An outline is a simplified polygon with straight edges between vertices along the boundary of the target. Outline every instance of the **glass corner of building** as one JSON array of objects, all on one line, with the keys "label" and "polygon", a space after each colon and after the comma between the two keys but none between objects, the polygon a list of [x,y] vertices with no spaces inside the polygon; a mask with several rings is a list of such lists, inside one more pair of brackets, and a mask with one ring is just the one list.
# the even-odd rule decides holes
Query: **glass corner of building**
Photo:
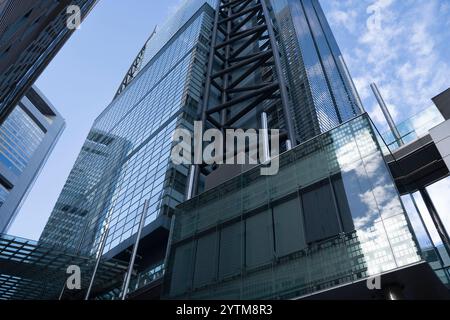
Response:
[{"label": "glass corner of building", "polygon": [[363,114],[281,155],[279,173],[274,176],[260,176],[256,168],[227,182],[227,187],[220,186],[198,196],[179,208],[176,217],[168,268],[166,295],[171,298],[264,299],[299,297],[339,285],[343,285],[422,261],[415,237],[410,229],[403,205],[382,153],[368,116]]}]

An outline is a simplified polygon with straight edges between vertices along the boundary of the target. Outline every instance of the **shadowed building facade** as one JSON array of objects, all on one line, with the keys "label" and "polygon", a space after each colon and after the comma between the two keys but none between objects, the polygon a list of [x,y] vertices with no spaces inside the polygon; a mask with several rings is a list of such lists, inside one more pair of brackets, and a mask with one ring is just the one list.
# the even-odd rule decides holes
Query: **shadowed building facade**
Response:
[{"label": "shadowed building facade", "polygon": [[72,10],[68,11],[68,6],[75,5],[81,9],[81,20],[87,15],[95,4],[96,0],[14,0],[5,0],[0,2],[0,123],[4,118],[14,107],[34,82],[68,39],[74,30],[67,28],[67,22],[72,14]]}]

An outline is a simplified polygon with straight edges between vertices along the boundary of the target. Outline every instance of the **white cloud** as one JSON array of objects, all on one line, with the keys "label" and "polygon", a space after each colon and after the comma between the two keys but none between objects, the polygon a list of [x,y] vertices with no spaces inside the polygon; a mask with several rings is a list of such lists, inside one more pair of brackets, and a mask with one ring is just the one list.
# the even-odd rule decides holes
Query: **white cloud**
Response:
[{"label": "white cloud", "polygon": [[[423,110],[432,105],[431,98],[450,86],[450,49],[448,45],[450,41],[450,0],[348,0],[344,1],[334,0],[321,0],[332,29],[345,56],[346,61],[363,102],[382,132],[387,128],[386,121],[369,87],[371,82],[377,83],[391,112],[398,123],[418,113],[422,112],[413,123],[415,129],[420,130],[424,124],[434,120],[434,115]],[[398,201],[386,194],[390,187],[377,180],[377,187],[360,195],[360,200],[367,208],[367,212],[354,222],[361,227],[378,216],[373,213],[380,209],[402,211]],[[450,230],[450,216],[447,212],[450,205],[450,180],[448,179],[428,188],[443,221]],[[429,215],[423,216],[436,244],[440,242]],[[417,203],[421,212],[427,212],[422,200],[417,198]],[[376,171],[367,170],[374,173],[371,177],[377,177]],[[367,236],[363,229],[360,236]]]},{"label": "white cloud", "polygon": [[[369,86],[372,81],[377,83],[397,122],[404,120],[431,105],[431,98],[450,86],[450,65],[447,58],[450,35],[449,28],[442,27],[449,22],[448,15],[444,12],[450,12],[450,3],[444,4],[439,0],[422,1],[418,0],[360,0],[358,1],[333,1],[329,3],[322,2],[333,30],[337,36],[338,42],[345,51],[346,60],[360,94],[366,107],[378,124],[385,122],[370,90]],[[355,26],[349,30],[348,25]]]},{"label": "white cloud", "polygon": [[444,14],[449,14],[450,12],[450,2],[443,1],[441,4],[440,8],[440,12]]},{"label": "white cloud", "polygon": [[355,10],[335,10],[330,13],[329,18],[334,25],[338,25],[347,29],[349,32],[354,33],[357,31],[357,21],[356,19],[357,15],[357,11]]},{"label": "white cloud", "polygon": [[173,15],[181,8],[185,5],[187,1],[185,0],[178,0],[178,2],[168,7],[168,16],[172,16]]}]

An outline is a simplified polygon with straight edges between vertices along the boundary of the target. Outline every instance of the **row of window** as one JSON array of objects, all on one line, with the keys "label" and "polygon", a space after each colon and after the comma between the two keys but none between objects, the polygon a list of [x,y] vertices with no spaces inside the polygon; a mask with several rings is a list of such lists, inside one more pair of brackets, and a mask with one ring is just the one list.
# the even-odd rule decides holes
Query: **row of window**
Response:
[{"label": "row of window", "polygon": [[7,198],[9,194],[9,190],[0,183],[0,208],[2,207]]},{"label": "row of window", "polygon": [[19,176],[23,171],[46,134],[41,129],[36,123],[20,106],[17,106],[10,114],[0,126],[0,161],[15,174]]},{"label": "row of window", "polygon": [[[191,87],[191,72],[203,72],[192,68],[192,62],[197,52],[195,48],[201,33],[211,32],[206,24],[211,23],[211,16],[201,13],[151,62],[141,72],[95,122],[94,127],[84,148],[77,161],[58,202],[73,208],[78,207],[88,211],[86,218],[86,233],[83,247],[87,250],[98,245],[101,238],[98,230],[108,221],[110,227],[105,252],[135,233],[145,198],[151,201],[145,224],[151,223],[158,216],[162,207],[170,204],[175,205],[180,198],[168,188],[167,181],[172,176],[168,175],[170,150],[172,143],[172,134],[176,127]],[[72,230],[73,238],[79,236],[81,230]],[[48,230],[45,235],[51,239],[52,230]],[[69,224],[62,214],[60,221]],[[58,210],[54,210],[53,215],[58,215]],[[66,238],[69,246],[70,240]]]}]

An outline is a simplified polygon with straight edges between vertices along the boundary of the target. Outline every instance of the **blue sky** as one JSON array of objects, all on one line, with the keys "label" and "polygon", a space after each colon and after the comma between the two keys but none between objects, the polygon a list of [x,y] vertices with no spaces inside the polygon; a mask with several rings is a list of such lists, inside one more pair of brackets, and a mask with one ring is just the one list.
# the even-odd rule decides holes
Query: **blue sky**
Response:
[{"label": "blue sky", "polygon": [[382,125],[382,115],[373,98],[369,86],[372,81],[377,83],[397,123],[431,105],[431,98],[450,86],[450,13],[450,0],[321,0],[322,4],[344,55],[359,92],[364,101],[364,105],[378,124]]},{"label": "blue sky", "polygon": [[[164,20],[179,5],[179,0],[156,1],[152,0],[101,0],[83,24],[81,30],[77,31],[63,48],[37,82],[37,86],[42,90],[67,121],[67,127],[33,188],[18,217],[8,233],[31,239],[38,239],[76,158],[95,117],[109,104],[129,66],[156,24],[161,25]],[[320,0],[346,60],[366,108],[381,128],[385,129],[379,111],[368,87],[374,81],[378,84],[396,120],[401,121],[431,105],[431,98],[450,86],[450,45],[450,0]],[[450,208],[450,202],[444,194],[450,192],[448,182],[439,188],[438,206]]]}]

